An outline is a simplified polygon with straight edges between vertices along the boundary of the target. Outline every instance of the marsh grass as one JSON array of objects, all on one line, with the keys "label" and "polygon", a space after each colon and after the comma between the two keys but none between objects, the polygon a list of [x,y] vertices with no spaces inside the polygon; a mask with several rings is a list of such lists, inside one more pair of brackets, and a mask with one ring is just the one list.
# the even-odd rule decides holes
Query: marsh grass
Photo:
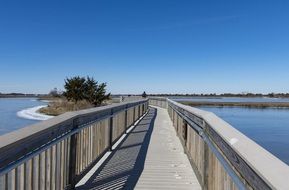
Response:
[{"label": "marsh grass", "polygon": [[48,106],[40,109],[39,112],[44,114],[49,115],[56,116],[65,113],[65,112],[74,111],[91,108],[94,107],[94,106],[87,101],[85,100],[79,101],[75,103],[76,102],[69,101],[63,98],[58,98],[60,99],[54,99],[50,102]]}]

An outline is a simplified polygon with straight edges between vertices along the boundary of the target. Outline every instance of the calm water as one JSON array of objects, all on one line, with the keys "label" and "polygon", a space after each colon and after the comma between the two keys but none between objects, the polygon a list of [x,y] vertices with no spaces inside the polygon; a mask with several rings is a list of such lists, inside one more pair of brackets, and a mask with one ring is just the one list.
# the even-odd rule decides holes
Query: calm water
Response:
[{"label": "calm water", "polygon": [[[205,106],[201,106],[198,108],[212,112],[229,123],[234,127],[253,140],[264,148],[289,165],[289,108],[277,109],[279,108],[268,108],[264,109],[256,108],[234,107],[219,107]],[[225,97],[216,98],[198,97],[174,97],[173,99],[177,101],[179,100],[184,101],[195,101],[222,102],[289,102],[289,98],[247,98],[231,97],[233,98]]]},{"label": "calm water", "polygon": [[234,127],[253,140],[270,152],[283,161],[289,165],[289,109],[279,109],[275,108],[257,109],[252,108],[232,107],[211,107],[203,106],[198,108],[205,110],[210,111],[214,113],[229,123]]},{"label": "calm water", "polygon": [[16,130],[35,123],[40,121],[35,120],[27,119],[22,118],[17,116],[17,112],[25,109],[46,104],[46,103],[35,100],[37,99],[29,98],[0,98],[0,135]]},{"label": "calm water", "polygon": [[[220,117],[229,123],[234,127],[243,133],[279,158],[289,165],[289,109],[280,109],[272,108],[260,109],[237,107],[203,107],[198,108],[213,112]],[[31,98],[0,99],[0,135],[16,130],[40,121],[18,117],[17,112],[29,108],[42,105],[46,105],[48,103],[41,102]],[[244,101],[261,102],[266,101],[273,102],[289,102],[289,99],[252,98],[210,98],[201,98],[201,101],[232,101],[237,102]],[[191,98],[186,101],[200,101],[200,98]]]},{"label": "calm water", "polygon": [[171,97],[171,99],[178,101],[178,100],[185,101],[194,102],[198,101],[205,102],[289,102],[289,98],[263,98],[259,97],[253,98],[232,97],[220,97],[216,98],[206,97]]}]

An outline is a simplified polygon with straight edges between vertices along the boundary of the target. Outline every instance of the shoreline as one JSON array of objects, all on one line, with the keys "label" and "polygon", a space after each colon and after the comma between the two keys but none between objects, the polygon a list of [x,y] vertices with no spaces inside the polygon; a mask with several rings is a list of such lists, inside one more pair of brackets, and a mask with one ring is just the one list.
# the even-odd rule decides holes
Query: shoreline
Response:
[{"label": "shoreline", "polygon": [[289,102],[195,102],[181,101],[177,101],[180,103],[186,105],[193,106],[203,106],[222,107],[238,107],[255,108],[277,108],[289,108]]},{"label": "shoreline", "polygon": [[17,116],[24,119],[35,120],[42,121],[50,119],[54,117],[55,116],[50,116],[39,112],[40,109],[48,106],[46,105],[39,105],[41,106],[30,107],[32,108],[27,108],[17,112]]}]

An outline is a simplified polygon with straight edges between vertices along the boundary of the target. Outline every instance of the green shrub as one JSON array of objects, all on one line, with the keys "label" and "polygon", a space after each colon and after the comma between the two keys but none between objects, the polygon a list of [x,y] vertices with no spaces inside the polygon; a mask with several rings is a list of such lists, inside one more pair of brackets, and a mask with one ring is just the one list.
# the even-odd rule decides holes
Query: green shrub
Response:
[{"label": "green shrub", "polygon": [[77,77],[67,78],[65,81],[65,86],[64,84],[65,91],[63,94],[68,100],[76,102],[83,100],[85,100],[94,105],[94,106],[98,106],[102,104],[103,102],[104,101],[110,99],[110,93],[106,95],[106,83],[102,83],[98,84],[98,83],[94,78],[90,77],[85,78],[83,77],[75,76]]}]

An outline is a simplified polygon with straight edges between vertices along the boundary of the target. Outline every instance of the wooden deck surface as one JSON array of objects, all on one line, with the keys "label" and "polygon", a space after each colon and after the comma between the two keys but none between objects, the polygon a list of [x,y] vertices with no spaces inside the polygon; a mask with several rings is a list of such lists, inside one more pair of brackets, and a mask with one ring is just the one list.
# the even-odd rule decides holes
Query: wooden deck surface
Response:
[{"label": "wooden deck surface", "polygon": [[179,190],[190,189],[201,189],[197,179],[192,169],[188,159],[184,153],[182,146],[176,134],[166,110],[161,108],[150,108],[149,112],[112,152],[109,156],[90,178],[82,185],[77,188],[78,190],[87,189],[165,189],[175,189]]}]

